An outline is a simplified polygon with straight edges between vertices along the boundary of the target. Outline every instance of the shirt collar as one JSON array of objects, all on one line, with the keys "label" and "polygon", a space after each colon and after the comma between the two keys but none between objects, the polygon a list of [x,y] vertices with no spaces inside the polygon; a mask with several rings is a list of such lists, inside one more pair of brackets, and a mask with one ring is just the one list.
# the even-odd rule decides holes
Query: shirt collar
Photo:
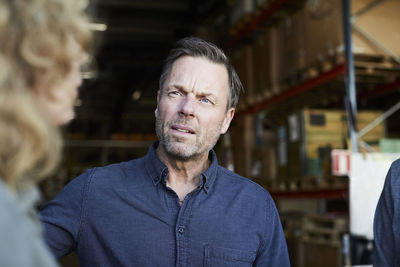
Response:
[{"label": "shirt collar", "polygon": [[[169,173],[168,169],[159,159],[156,154],[156,150],[159,144],[159,141],[154,141],[151,145],[145,158],[145,165],[148,173],[152,179],[154,186],[161,182],[165,180]],[[209,158],[211,162],[209,168],[202,173],[203,179],[200,180],[200,187],[204,188],[205,191],[208,192],[214,182],[216,178],[218,167],[218,161],[215,153],[212,149],[209,153]]]},{"label": "shirt collar", "polygon": [[159,142],[155,141],[156,142],[153,142],[149,148],[147,155],[145,157],[145,165],[148,173],[152,179],[153,180],[153,184],[156,185],[162,181],[168,174],[168,169],[159,159],[156,154],[156,150],[158,146]]}]

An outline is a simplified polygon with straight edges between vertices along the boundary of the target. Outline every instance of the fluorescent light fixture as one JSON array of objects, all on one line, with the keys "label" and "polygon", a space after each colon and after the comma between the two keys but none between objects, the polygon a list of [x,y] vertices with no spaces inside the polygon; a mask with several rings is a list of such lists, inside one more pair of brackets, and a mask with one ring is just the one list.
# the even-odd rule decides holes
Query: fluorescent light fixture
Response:
[{"label": "fluorescent light fixture", "polygon": [[92,71],[88,71],[86,72],[81,72],[81,75],[82,79],[91,79],[95,77],[96,75],[96,73]]},{"label": "fluorescent light fixture", "polygon": [[107,29],[107,25],[102,23],[89,23],[89,28],[93,31],[106,31]]}]

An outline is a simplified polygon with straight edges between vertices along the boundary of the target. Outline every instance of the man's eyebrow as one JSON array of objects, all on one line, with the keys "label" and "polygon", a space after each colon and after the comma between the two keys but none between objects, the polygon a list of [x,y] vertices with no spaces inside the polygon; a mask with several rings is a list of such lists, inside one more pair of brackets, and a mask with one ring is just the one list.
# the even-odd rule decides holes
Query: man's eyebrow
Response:
[{"label": "man's eyebrow", "polygon": [[166,87],[170,88],[168,89],[174,88],[179,90],[186,91],[185,87],[179,84],[172,84]]},{"label": "man's eyebrow", "polygon": [[[196,95],[202,97],[213,97],[211,98],[216,99],[216,95],[212,92],[203,91],[199,91]],[[186,92],[188,91],[185,86],[178,84],[172,84],[166,87],[169,89],[176,89],[180,90],[184,92]]]}]

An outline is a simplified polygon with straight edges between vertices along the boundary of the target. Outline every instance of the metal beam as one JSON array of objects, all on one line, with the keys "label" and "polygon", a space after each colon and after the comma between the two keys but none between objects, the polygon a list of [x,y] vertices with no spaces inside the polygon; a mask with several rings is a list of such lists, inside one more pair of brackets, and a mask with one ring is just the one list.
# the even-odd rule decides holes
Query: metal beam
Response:
[{"label": "metal beam", "polygon": [[352,31],[350,17],[350,0],[342,0],[343,8],[343,20],[345,45],[345,49],[347,69],[347,75],[345,80],[346,90],[345,106],[347,111],[350,135],[351,147],[352,152],[358,152],[358,142],[356,126],[357,110],[356,87],[355,78],[354,61],[352,51]]},{"label": "metal beam", "polygon": [[282,103],[284,101],[294,97],[302,93],[310,90],[316,87],[334,79],[344,74],[346,69],[344,64],[342,64],[328,72],[324,73],[320,75],[316,78],[303,82],[296,86],[277,95],[263,101],[238,112],[237,116],[247,114],[255,114],[269,107],[278,103]]}]

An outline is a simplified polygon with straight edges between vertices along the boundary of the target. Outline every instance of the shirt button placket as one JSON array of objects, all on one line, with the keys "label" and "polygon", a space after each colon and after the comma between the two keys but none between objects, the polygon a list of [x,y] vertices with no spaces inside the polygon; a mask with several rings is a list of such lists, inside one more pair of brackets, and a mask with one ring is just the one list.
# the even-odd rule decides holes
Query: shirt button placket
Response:
[{"label": "shirt button placket", "polygon": [[177,265],[175,266],[181,267],[185,266],[185,256],[184,237],[184,228],[181,224],[177,229],[177,238],[178,252]]}]

